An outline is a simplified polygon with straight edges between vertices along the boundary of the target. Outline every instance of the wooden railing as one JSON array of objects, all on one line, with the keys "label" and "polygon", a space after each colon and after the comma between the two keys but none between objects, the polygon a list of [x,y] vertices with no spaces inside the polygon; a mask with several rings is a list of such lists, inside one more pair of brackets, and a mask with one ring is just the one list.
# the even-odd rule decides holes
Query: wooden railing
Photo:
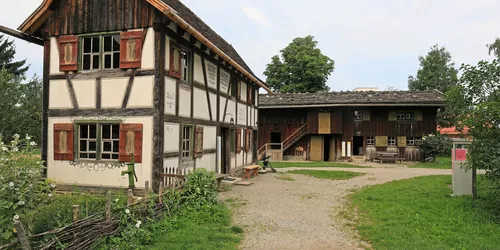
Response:
[{"label": "wooden railing", "polygon": [[307,123],[306,123],[285,139],[282,143],[282,150],[284,151],[288,149],[290,147],[307,133]]}]

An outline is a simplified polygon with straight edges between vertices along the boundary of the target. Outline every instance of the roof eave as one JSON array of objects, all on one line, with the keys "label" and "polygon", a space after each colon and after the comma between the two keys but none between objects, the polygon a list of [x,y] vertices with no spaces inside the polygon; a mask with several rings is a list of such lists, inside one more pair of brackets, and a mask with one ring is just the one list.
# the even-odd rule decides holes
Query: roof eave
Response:
[{"label": "roof eave", "polygon": [[290,108],[304,108],[325,107],[352,107],[371,106],[376,107],[399,106],[410,107],[408,106],[427,107],[441,107],[445,106],[445,103],[345,103],[341,104],[315,104],[293,105],[271,105],[259,104],[259,109],[267,109]]}]

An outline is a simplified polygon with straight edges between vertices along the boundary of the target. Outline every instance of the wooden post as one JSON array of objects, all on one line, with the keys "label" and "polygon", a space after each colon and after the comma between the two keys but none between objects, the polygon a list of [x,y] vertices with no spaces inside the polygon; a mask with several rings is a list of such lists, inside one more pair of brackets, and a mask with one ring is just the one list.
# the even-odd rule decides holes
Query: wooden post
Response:
[{"label": "wooden post", "polygon": [[148,196],[149,192],[149,181],[145,181],[145,197]]},{"label": "wooden post", "polygon": [[106,220],[109,221],[110,221],[111,217],[111,191],[108,191],[107,194],[106,211]]},{"label": "wooden post", "polygon": [[86,216],[84,217],[88,217],[89,216],[88,209],[89,209],[88,200],[86,200]]},{"label": "wooden post", "polygon": [[163,182],[161,181],[160,180],[159,195],[159,204],[162,204],[163,186]]},{"label": "wooden post", "polygon": [[132,189],[128,189],[128,195],[127,206],[129,206],[133,204],[133,193]]},{"label": "wooden post", "polygon": [[22,224],[19,220],[15,220],[14,222],[14,226],[16,230],[19,241],[21,245],[21,249],[25,250],[29,250],[31,249],[30,246],[25,230]]},{"label": "wooden post", "polygon": [[79,216],[80,205],[73,205],[73,220],[74,222],[78,220]]}]

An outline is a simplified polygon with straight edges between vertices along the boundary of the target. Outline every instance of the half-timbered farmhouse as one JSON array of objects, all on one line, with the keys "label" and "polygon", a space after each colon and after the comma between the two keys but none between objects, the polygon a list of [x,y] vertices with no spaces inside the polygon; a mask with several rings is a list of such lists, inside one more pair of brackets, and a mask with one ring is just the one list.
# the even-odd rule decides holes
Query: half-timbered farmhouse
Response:
[{"label": "half-timbered farmhouse", "polygon": [[419,150],[415,143],[425,135],[436,132],[436,115],[438,108],[444,105],[444,99],[441,93],[433,91],[420,92],[398,91],[357,91],[355,92],[346,92],[290,94],[261,95],[259,99],[259,157],[265,154],[272,155],[275,160],[285,160],[290,159],[297,160],[330,161],[346,158],[352,158],[361,160],[370,159],[373,152],[380,151],[397,152],[399,157],[408,160],[419,160]]},{"label": "half-timbered farmhouse", "polygon": [[40,7],[18,28],[21,32],[33,39],[42,41],[44,46],[43,103],[43,156],[48,168],[47,177],[63,184],[86,186],[128,187],[128,177],[121,175],[126,163],[134,160],[136,164],[137,187],[143,188],[147,180],[151,183],[154,190],[158,190],[162,173],[185,173],[197,168],[203,168],[220,173],[228,173],[254,162],[257,157],[257,108],[259,87],[269,90],[265,83],[257,78],[231,45],[215,32],[179,0],[44,0]]}]

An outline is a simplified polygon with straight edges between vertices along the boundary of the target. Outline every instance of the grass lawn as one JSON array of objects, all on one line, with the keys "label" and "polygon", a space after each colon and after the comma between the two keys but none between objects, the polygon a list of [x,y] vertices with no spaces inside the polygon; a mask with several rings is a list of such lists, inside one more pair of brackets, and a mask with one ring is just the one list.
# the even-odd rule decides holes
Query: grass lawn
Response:
[{"label": "grass lawn", "polygon": [[[281,168],[302,167],[324,167],[329,168],[327,167],[334,168],[369,168],[369,166],[364,166],[348,164],[344,163],[330,162],[271,162],[271,165],[275,168]],[[259,166],[263,166],[262,162],[259,162]]]},{"label": "grass lawn", "polygon": [[345,180],[353,178],[358,176],[365,175],[362,173],[353,172],[345,171],[334,171],[312,170],[292,170],[294,171],[289,171],[286,173],[293,174],[300,174],[309,176],[322,179],[343,180]]},{"label": "grass lawn", "polygon": [[204,249],[202,250],[236,249],[243,236],[243,230],[238,227],[230,225],[230,213],[228,209],[225,205],[221,205],[213,210],[209,214],[192,212],[181,213],[173,218],[166,218],[159,222],[161,227],[163,227],[163,234],[154,235],[154,242],[145,249],[159,249],[157,250],[170,249],[174,250],[181,249]]},{"label": "grass lawn", "polygon": [[443,157],[437,157],[436,161],[434,162],[421,162],[417,164],[409,166],[411,168],[427,168],[446,169],[451,169],[452,167],[452,163],[451,156],[447,156]]},{"label": "grass lawn", "polygon": [[375,249],[500,249],[500,222],[496,221],[483,210],[479,209],[481,200],[480,198],[474,206],[470,197],[450,197],[451,191],[449,187],[451,183],[451,176],[430,176],[392,182],[365,188],[352,196],[353,206],[358,208],[359,218],[355,219],[357,229],[363,239],[369,241]]}]

